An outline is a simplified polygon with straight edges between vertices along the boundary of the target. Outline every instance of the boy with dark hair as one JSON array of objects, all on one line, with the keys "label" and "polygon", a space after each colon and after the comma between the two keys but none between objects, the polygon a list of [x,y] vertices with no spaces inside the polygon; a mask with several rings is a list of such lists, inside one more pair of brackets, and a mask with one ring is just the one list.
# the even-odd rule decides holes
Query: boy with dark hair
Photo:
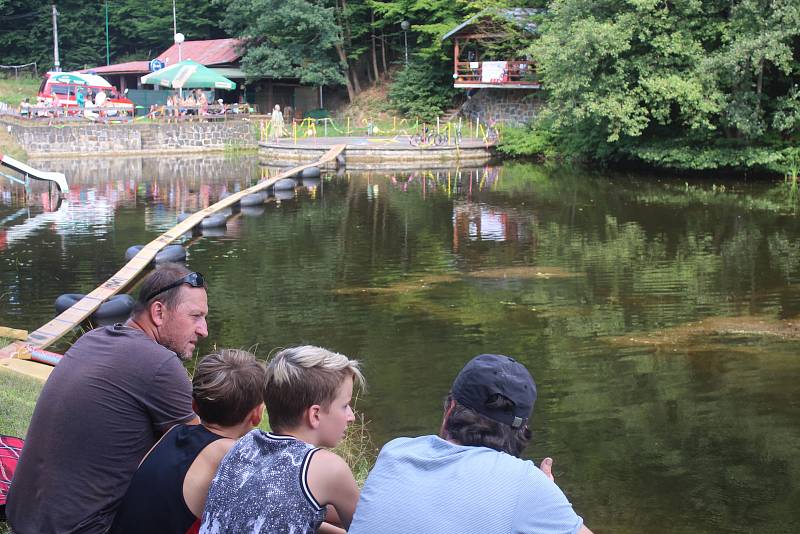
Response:
[{"label": "boy with dark hair", "polygon": [[443,533],[478,534],[520,533],[533,534],[592,534],[553,481],[550,459],[544,460],[541,471],[531,462],[518,458],[531,438],[528,422],[536,399],[536,387],[532,377],[523,365],[508,356],[484,354],[469,361],[455,379],[445,405],[441,436],[395,439],[384,446],[364,486],[349,534]]},{"label": "boy with dark hair", "polygon": [[146,456],[136,472],[118,510],[111,532],[115,534],[130,534],[144,532],[151,534],[182,534],[196,531],[211,481],[223,457],[238,439],[260,423],[263,412],[263,386],[265,379],[264,367],[251,353],[242,350],[224,349],[201,359],[192,381],[192,404],[201,421],[201,425],[177,425],[167,432]]},{"label": "boy with dark hair", "polygon": [[355,419],[350,404],[354,383],[363,384],[364,380],[356,361],[319,347],[303,346],[282,350],[269,362],[264,390],[264,398],[272,432],[252,431],[239,441],[225,457],[212,483],[202,518],[201,533],[245,532],[252,533],[308,533],[341,531],[325,523],[328,504],[334,508],[342,525],[349,526],[358,497],[358,489],[350,469],[341,457],[321,447],[335,447],[344,436],[347,426]]}]

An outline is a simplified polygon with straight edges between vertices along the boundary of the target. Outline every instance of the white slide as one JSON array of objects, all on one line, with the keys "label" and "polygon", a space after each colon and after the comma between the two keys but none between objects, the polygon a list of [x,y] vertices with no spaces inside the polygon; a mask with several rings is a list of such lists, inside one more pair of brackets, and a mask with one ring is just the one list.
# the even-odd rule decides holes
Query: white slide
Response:
[{"label": "white slide", "polygon": [[66,194],[68,191],[68,186],[65,175],[59,172],[55,172],[41,171],[33,168],[7,155],[0,154],[0,163],[30,178],[55,182],[58,186],[61,194]]}]

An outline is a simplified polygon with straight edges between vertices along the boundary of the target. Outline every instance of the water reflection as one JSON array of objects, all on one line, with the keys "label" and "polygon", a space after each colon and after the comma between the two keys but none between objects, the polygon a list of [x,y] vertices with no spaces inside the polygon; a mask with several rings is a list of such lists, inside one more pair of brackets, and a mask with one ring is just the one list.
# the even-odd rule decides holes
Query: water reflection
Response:
[{"label": "water reflection", "polygon": [[[291,196],[234,214],[223,235],[190,237],[189,264],[210,280],[210,337],[200,351],[219,346],[254,347],[263,355],[274,347],[305,342],[319,343],[363,359],[371,390],[359,403],[379,444],[396,435],[435,432],[441,417],[440,402],[455,374],[467,358],[482,351],[512,353],[529,365],[541,388],[535,416],[533,456],[554,455],[558,480],[596,532],[790,531],[800,504],[797,383],[800,378],[798,318],[800,311],[800,225],[796,205],[778,184],[727,181],[724,192],[708,183],[637,176],[599,175],[522,165],[430,172],[344,174],[301,185]],[[174,158],[56,161],[47,169],[65,171],[73,188],[62,206],[48,208],[41,191],[0,183],[0,218],[7,233],[28,223],[32,228],[4,249],[0,266],[0,324],[32,329],[51,317],[52,300],[61,292],[87,292],[118,269],[127,246],[146,242],[172,223],[180,211],[191,211],[279,171],[248,159]]]}]

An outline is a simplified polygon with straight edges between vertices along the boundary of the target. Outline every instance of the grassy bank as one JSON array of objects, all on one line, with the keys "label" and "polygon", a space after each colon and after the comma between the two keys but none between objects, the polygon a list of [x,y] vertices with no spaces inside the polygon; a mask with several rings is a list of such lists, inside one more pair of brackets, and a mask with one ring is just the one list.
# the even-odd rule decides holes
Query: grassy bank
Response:
[{"label": "grassy bank", "polygon": [[0,101],[5,103],[12,107],[18,107],[25,98],[29,98],[31,103],[35,105],[41,79],[27,76],[20,76],[18,79],[14,78],[0,78]]},{"label": "grassy bank", "polygon": [[[43,383],[39,381],[2,368],[0,368],[0,434],[24,437],[27,431],[37,399],[41,390]],[[0,534],[7,534],[9,530],[4,522],[0,522]],[[0,338],[0,346],[4,346],[8,341]]]},{"label": "grassy bank", "polygon": [[36,401],[44,382],[4,369],[0,367],[0,434],[24,437],[30,421]]},{"label": "grassy bank", "polygon": [[27,153],[8,132],[4,125],[0,125],[0,153],[8,155],[20,161],[26,162],[28,158]]},{"label": "grassy bank", "polygon": [[[36,97],[41,80],[37,78],[25,76],[20,76],[18,79],[14,78],[0,78],[0,101],[13,108],[17,108],[25,98],[29,98],[31,103],[36,104]],[[22,161],[27,161],[27,154],[24,150],[8,133],[4,125],[0,130],[0,153],[5,154]]]}]

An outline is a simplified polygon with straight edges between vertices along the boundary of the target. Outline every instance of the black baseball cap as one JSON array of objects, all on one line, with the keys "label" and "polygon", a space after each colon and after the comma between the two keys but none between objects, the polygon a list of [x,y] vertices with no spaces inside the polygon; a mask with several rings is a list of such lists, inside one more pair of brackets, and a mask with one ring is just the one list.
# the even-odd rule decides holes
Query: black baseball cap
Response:
[{"label": "black baseball cap", "polygon": [[[482,354],[469,361],[458,374],[452,386],[452,394],[456,402],[482,415],[515,428],[523,426],[531,415],[537,395],[536,386],[531,375],[525,366],[508,356],[491,354]],[[491,405],[497,394],[511,401],[512,406],[506,409]]]}]

